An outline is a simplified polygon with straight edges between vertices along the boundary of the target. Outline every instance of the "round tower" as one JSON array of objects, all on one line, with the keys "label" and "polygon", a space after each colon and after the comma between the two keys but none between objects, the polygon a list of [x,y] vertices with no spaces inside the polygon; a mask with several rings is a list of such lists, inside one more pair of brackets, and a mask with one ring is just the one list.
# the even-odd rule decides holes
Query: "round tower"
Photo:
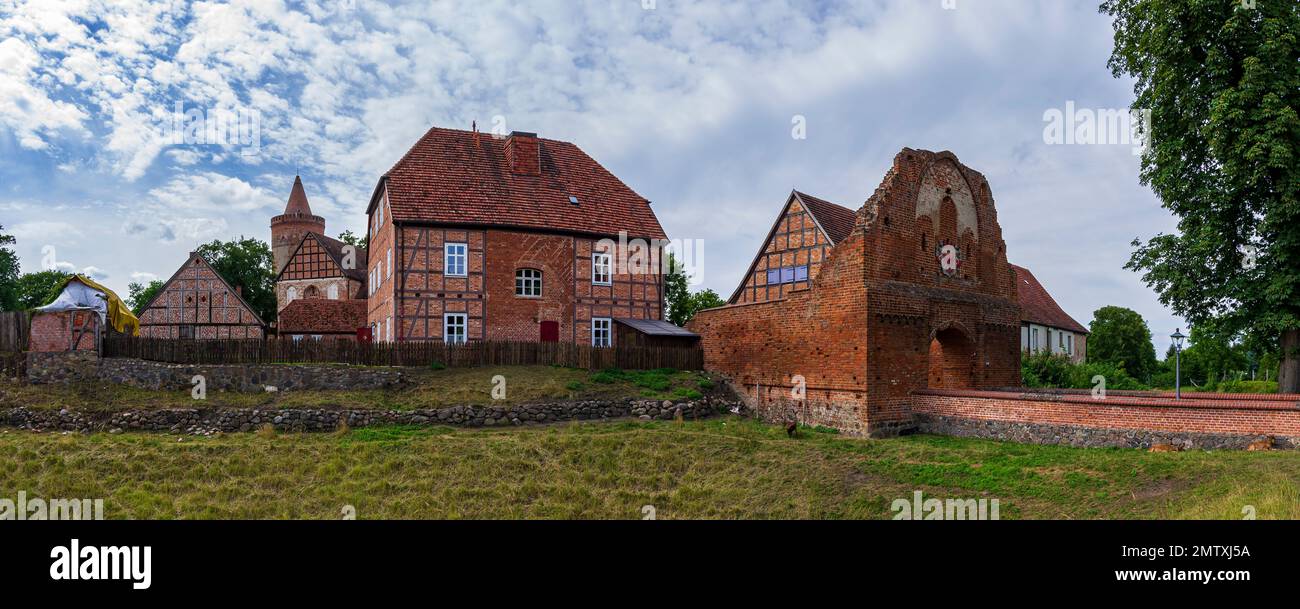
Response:
[{"label": "round tower", "polygon": [[271,245],[273,252],[275,272],[278,274],[284,267],[306,233],[311,232],[325,236],[325,218],[312,214],[300,177],[296,176],[284,213],[271,219]]}]

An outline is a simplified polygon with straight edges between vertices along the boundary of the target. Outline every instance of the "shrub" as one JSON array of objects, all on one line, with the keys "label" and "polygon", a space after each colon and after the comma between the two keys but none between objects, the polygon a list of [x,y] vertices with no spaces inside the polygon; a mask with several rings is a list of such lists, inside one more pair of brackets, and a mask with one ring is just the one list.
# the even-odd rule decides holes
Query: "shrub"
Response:
[{"label": "shrub", "polygon": [[582,383],[577,381],[571,381],[566,384],[566,389],[576,392],[582,390],[586,386]]},{"label": "shrub", "polygon": [[1143,390],[1149,388],[1127,374],[1122,367],[1110,363],[1092,362],[1077,364],[1064,355],[1036,354],[1022,357],[1022,379],[1025,387],[1038,388],[1088,389],[1094,387],[1093,378],[1099,375],[1105,377],[1106,389],[1121,390]]},{"label": "shrub", "polygon": [[1244,380],[1228,380],[1218,384],[1217,391],[1224,393],[1249,393],[1253,394],[1278,393],[1278,383],[1274,381]]},{"label": "shrub", "polygon": [[700,390],[707,391],[713,389],[714,384],[711,380],[707,379],[701,379],[697,384]]},{"label": "shrub", "polygon": [[430,369],[437,371],[446,369],[446,365],[439,361],[435,361],[430,364]]}]

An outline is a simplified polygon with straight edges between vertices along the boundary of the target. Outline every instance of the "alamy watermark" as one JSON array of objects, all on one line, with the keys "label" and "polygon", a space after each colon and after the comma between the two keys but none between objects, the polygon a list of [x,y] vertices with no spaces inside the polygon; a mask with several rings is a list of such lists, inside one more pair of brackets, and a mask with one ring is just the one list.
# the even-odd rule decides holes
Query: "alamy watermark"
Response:
[{"label": "alamy watermark", "polygon": [[671,271],[667,267],[670,253],[678,268],[686,274],[689,285],[698,285],[704,282],[704,244],[702,239],[653,239],[629,238],[627,231],[620,231],[617,240],[606,238],[596,242],[593,251],[593,270],[603,276],[612,275],[653,275]]},{"label": "alamy watermark", "polygon": [[1049,145],[1129,145],[1134,156],[1144,154],[1149,146],[1152,123],[1151,109],[1077,108],[1074,100],[1068,100],[1063,108],[1050,108],[1043,113],[1044,128],[1042,141]]},{"label": "alamy watermark", "polygon": [[16,499],[0,498],[0,520],[104,520],[104,502],[103,498],[95,499],[57,498],[53,499],[29,498],[25,491],[18,491]]},{"label": "alamy watermark", "polygon": [[260,151],[261,144],[260,113],[252,109],[239,107],[231,109],[219,108],[206,110],[196,107],[187,107],[183,101],[177,101],[167,123],[161,128],[161,135],[166,144],[180,146],[209,145],[234,148],[239,148],[242,156],[256,156]]},{"label": "alamy watermark", "polygon": [[954,499],[924,498],[921,490],[915,490],[911,500],[905,498],[895,499],[891,505],[894,520],[1000,520],[1000,503],[998,499]]}]

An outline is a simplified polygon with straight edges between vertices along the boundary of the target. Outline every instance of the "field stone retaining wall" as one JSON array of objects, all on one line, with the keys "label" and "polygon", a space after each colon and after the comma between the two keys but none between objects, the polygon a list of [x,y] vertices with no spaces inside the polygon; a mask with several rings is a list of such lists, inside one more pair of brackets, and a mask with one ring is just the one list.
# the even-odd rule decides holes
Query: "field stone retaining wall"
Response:
[{"label": "field stone retaining wall", "polygon": [[0,424],[23,429],[41,431],[93,432],[149,431],[206,435],[218,432],[248,432],[269,424],[279,431],[302,432],[334,431],[342,421],[350,427],[399,424],[423,426],[447,425],[469,427],[515,426],[571,421],[612,419],[634,417],[643,420],[672,420],[679,409],[683,419],[698,419],[720,414],[737,407],[735,399],[707,396],[697,400],[672,402],[652,400],[583,401],[530,404],[498,407],[471,405],[405,411],[352,409],[193,409],[137,410],[97,413],[18,408],[0,411]]},{"label": "field stone retaining wall", "polygon": [[29,353],[28,382],[34,384],[68,383],[95,380],[127,385],[150,390],[190,390],[194,385],[192,378],[197,375],[204,376],[207,391],[264,392],[268,386],[281,390],[309,389],[324,390],[359,390],[393,388],[405,382],[404,373],[401,369],[384,367],[368,367],[330,364],[196,365],[163,363],[130,358],[100,358],[93,352]]}]

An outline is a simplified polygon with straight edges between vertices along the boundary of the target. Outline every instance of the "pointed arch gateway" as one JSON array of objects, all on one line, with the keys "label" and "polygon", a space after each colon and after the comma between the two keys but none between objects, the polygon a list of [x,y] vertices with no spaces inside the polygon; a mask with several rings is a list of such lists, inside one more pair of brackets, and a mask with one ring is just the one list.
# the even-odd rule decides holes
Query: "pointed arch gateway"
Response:
[{"label": "pointed arch gateway", "polygon": [[935,389],[965,389],[974,387],[975,371],[977,351],[975,342],[967,330],[959,323],[949,322],[931,332],[928,353],[927,387]]}]

